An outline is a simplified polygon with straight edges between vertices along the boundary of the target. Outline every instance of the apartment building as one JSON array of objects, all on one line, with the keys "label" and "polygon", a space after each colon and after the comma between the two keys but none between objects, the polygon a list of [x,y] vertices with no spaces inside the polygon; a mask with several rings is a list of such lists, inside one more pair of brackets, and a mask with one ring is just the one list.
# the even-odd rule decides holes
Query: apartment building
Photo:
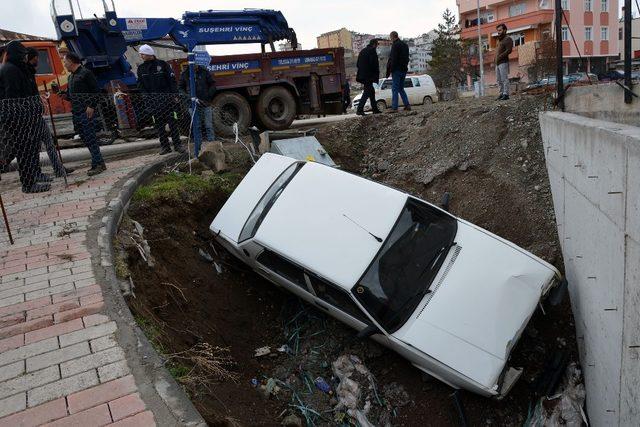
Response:
[{"label": "apartment building", "polygon": [[317,48],[334,48],[341,47],[345,49],[352,50],[353,42],[353,32],[345,28],[340,29],[321,34],[320,36],[317,36]]},{"label": "apartment building", "polygon": [[[508,34],[514,41],[514,50],[510,57],[510,77],[519,77],[524,81],[528,80],[528,70],[535,55],[533,53],[541,40],[554,37],[553,25],[555,13],[553,0],[480,0],[480,22],[478,22],[477,0],[457,0],[460,16],[461,38],[477,42],[479,24],[485,52],[484,59],[485,80],[487,84],[495,83],[495,49],[498,44],[496,26],[502,23],[508,26]],[[617,36],[611,32],[617,30],[618,8],[618,0],[562,0],[564,10],[564,23],[561,36],[563,41],[563,55],[566,72],[586,71],[595,73],[604,72],[611,61],[616,60],[619,54],[619,47]]]}]

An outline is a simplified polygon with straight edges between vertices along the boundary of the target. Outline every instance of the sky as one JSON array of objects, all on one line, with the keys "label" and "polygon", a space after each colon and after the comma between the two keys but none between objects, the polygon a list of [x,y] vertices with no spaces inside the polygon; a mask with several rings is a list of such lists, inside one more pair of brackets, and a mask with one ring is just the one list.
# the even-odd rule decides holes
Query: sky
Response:
[{"label": "sky", "polygon": [[[423,34],[436,27],[446,7],[457,12],[456,0],[404,0],[400,1],[378,0],[241,0],[113,0],[119,17],[167,17],[180,18],[185,11],[196,11],[210,9],[226,9],[259,8],[280,10],[297,34],[299,41],[304,49],[316,47],[316,37],[322,33],[344,27],[357,32],[387,34],[394,30],[398,31],[401,37],[413,37]],[[20,32],[56,38],[55,32],[50,15],[50,0],[0,0],[0,28]],[[101,17],[103,13],[102,0],[72,0],[74,6],[79,2],[85,19],[95,14]],[[251,47],[245,46],[225,47],[224,53],[256,51],[260,48],[252,45]],[[61,8],[68,5],[68,0],[57,0],[56,4]],[[80,17],[76,6],[76,17]],[[214,51],[221,48],[209,48]]]}]

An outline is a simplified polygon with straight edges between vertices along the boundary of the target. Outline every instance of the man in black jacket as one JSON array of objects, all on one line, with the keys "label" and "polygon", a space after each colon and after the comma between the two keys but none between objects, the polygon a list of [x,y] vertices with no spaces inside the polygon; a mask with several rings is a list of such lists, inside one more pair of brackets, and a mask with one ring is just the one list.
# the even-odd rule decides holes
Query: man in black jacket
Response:
[{"label": "man in black jacket", "polygon": [[[178,101],[177,96],[178,91],[175,75],[170,66],[166,62],[156,58],[155,52],[151,46],[145,44],[140,47],[139,52],[144,62],[139,65],[137,73],[139,90],[143,93],[148,94],[148,98],[145,103],[152,118],[161,144],[161,155],[171,153],[171,147],[164,127],[169,124],[175,152],[186,153],[182,145],[177,120]],[[169,94],[176,94],[175,96]]]},{"label": "man in black jacket", "polygon": [[106,170],[106,165],[101,154],[100,147],[97,140],[95,118],[100,92],[97,80],[93,73],[82,65],[79,56],[73,53],[67,53],[63,60],[64,66],[70,73],[68,80],[68,91],[66,96],[71,103],[74,126],[90,152],[92,165],[90,169],[87,173],[90,177],[96,175]]},{"label": "man in black jacket", "polygon": [[38,177],[41,173],[39,162],[39,150],[38,141],[33,130],[43,113],[43,107],[36,88],[31,83],[26,62],[26,49],[20,42],[12,41],[6,47],[6,59],[0,68],[0,134],[2,134],[2,157],[9,162],[14,156],[17,158],[19,174],[23,193],[36,193],[48,191],[51,186],[47,183],[38,183]]},{"label": "man in black jacket", "polygon": [[[39,140],[43,142],[52,167],[56,176],[61,177],[65,176],[73,172],[73,169],[64,167],[55,145],[50,131],[48,126],[42,117],[40,117],[37,128]],[[33,48],[27,48],[27,67],[29,71],[31,83],[35,91],[39,92],[36,78],[39,61],[39,55],[37,50]],[[39,177],[39,181],[49,181],[52,179],[41,173]],[[38,146],[40,146],[40,142],[38,142]]]},{"label": "man in black jacket", "polygon": [[406,75],[408,71],[409,57],[409,48],[407,44],[399,39],[398,32],[394,31],[389,34],[392,44],[389,59],[387,65],[387,70],[386,77],[392,76],[392,107],[391,112],[397,112],[398,106],[398,94],[402,99],[405,110],[412,110],[404,87]]},{"label": "man in black jacket", "polygon": [[360,53],[357,62],[357,73],[356,80],[364,85],[364,90],[359,101],[357,112],[358,115],[364,115],[364,107],[368,99],[374,114],[380,113],[375,100],[375,90],[373,84],[379,80],[379,65],[377,51],[378,43],[378,39],[372,39],[367,46]]},{"label": "man in black jacket", "polygon": [[[213,142],[215,138],[213,123],[213,110],[210,104],[215,93],[215,82],[206,68],[198,65],[195,68],[195,85],[197,102],[196,113],[194,123],[202,125],[204,123],[206,141]],[[189,69],[187,66],[181,74],[179,88],[184,94],[190,97],[190,74]]]}]

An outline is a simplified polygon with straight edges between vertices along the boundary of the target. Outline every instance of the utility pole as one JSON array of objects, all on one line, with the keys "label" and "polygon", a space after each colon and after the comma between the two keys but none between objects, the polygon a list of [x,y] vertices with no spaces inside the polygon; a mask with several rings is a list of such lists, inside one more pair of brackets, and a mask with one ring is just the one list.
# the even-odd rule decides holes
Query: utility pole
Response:
[{"label": "utility pole", "polygon": [[625,0],[624,11],[623,9],[624,23],[624,76],[625,86],[629,89],[625,91],[624,102],[628,104],[632,103],[632,95],[631,91],[632,87],[631,70],[631,64],[632,58],[631,54],[632,34],[632,11],[631,0]]},{"label": "utility pole", "polygon": [[477,0],[477,23],[478,41],[479,63],[480,72],[479,93],[479,97],[484,96],[484,72],[483,55],[483,51],[481,31],[480,2],[480,0]]},{"label": "utility pole", "polygon": [[557,86],[557,106],[564,112],[564,95],[565,93],[563,81],[563,55],[562,24],[563,12],[561,0],[555,0],[555,23],[556,45],[556,62],[557,68],[556,72]]}]

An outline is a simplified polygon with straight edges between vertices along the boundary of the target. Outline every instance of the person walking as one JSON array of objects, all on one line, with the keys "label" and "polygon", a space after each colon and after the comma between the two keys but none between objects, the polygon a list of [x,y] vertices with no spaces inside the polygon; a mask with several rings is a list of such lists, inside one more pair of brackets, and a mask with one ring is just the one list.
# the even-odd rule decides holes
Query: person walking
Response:
[{"label": "person walking", "polygon": [[81,61],[78,55],[74,53],[67,53],[64,57],[63,62],[64,66],[70,73],[68,80],[68,90],[65,96],[71,103],[73,122],[75,127],[84,143],[87,147],[91,155],[91,167],[87,173],[90,177],[101,173],[106,170],[106,165],[102,156],[96,135],[96,125],[95,121],[99,90],[97,80],[94,74],[88,69],[81,65]]},{"label": "person walking", "polygon": [[[61,177],[65,176],[73,172],[74,169],[64,167],[63,163],[55,146],[49,128],[44,119],[41,116],[36,128],[38,129],[38,135],[43,142],[52,167],[56,176]],[[39,55],[37,50],[33,48],[27,48],[27,66],[29,70],[31,83],[35,91],[39,93],[36,77],[39,61]],[[39,179],[41,181],[51,181],[45,174],[40,174]]]},{"label": "person walking", "polygon": [[[171,147],[164,126],[169,126],[175,152],[186,153],[185,149],[182,145],[177,121],[175,116],[178,102],[177,96],[178,90],[175,75],[170,66],[166,62],[156,58],[154,49],[146,44],[140,47],[139,52],[143,62],[138,68],[137,74],[138,80],[138,86],[141,92],[150,95],[147,104],[149,113],[152,117],[161,145],[160,155],[171,153]],[[175,93],[175,97],[167,95]]]},{"label": "person walking", "polygon": [[409,48],[407,44],[400,39],[397,32],[393,30],[390,34],[392,45],[387,66],[387,70],[386,77],[392,76],[392,107],[390,112],[395,113],[398,109],[398,95],[403,99],[404,110],[410,111],[411,107],[404,86],[406,76],[408,71],[409,57]]},{"label": "person walking", "polygon": [[26,49],[19,41],[12,41],[6,46],[4,63],[0,67],[0,132],[2,136],[4,148],[2,157],[9,162],[15,155],[17,159],[19,175],[23,193],[36,193],[47,192],[50,188],[50,183],[37,181],[41,173],[39,162],[39,141],[32,131],[35,125],[41,118],[43,111],[43,107],[36,88],[31,83],[26,61]]},{"label": "person walking", "polygon": [[369,100],[373,113],[376,114],[381,113],[376,103],[375,96],[375,90],[373,84],[378,81],[380,72],[379,67],[379,62],[377,53],[378,39],[372,39],[364,49],[359,53],[357,61],[357,70],[356,81],[364,85],[363,93],[359,101],[356,114],[364,116],[364,110],[367,100]]},{"label": "person walking", "polygon": [[[200,126],[204,123],[206,142],[212,142],[215,140],[215,135],[213,123],[213,109],[210,104],[216,92],[215,83],[208,70],[204,67],[197,65],[195,67],[195,89],[197,101],[196,106],[196,111],[194,117],[194,124]],[[184,94],[190,97],[190,73],[187,66],[184,71],[181,73],[179,87]]]},{"label": "person walking", "polygon": [[498,44],[496,52],[496,72],[498,87],[499,85],[500,94],[497,100],[508,100],[510,91],[509,84],[509,56],[513,49],[514,42],[507,34],[507,26],[503,23],[496,26],[498,33]]}]

